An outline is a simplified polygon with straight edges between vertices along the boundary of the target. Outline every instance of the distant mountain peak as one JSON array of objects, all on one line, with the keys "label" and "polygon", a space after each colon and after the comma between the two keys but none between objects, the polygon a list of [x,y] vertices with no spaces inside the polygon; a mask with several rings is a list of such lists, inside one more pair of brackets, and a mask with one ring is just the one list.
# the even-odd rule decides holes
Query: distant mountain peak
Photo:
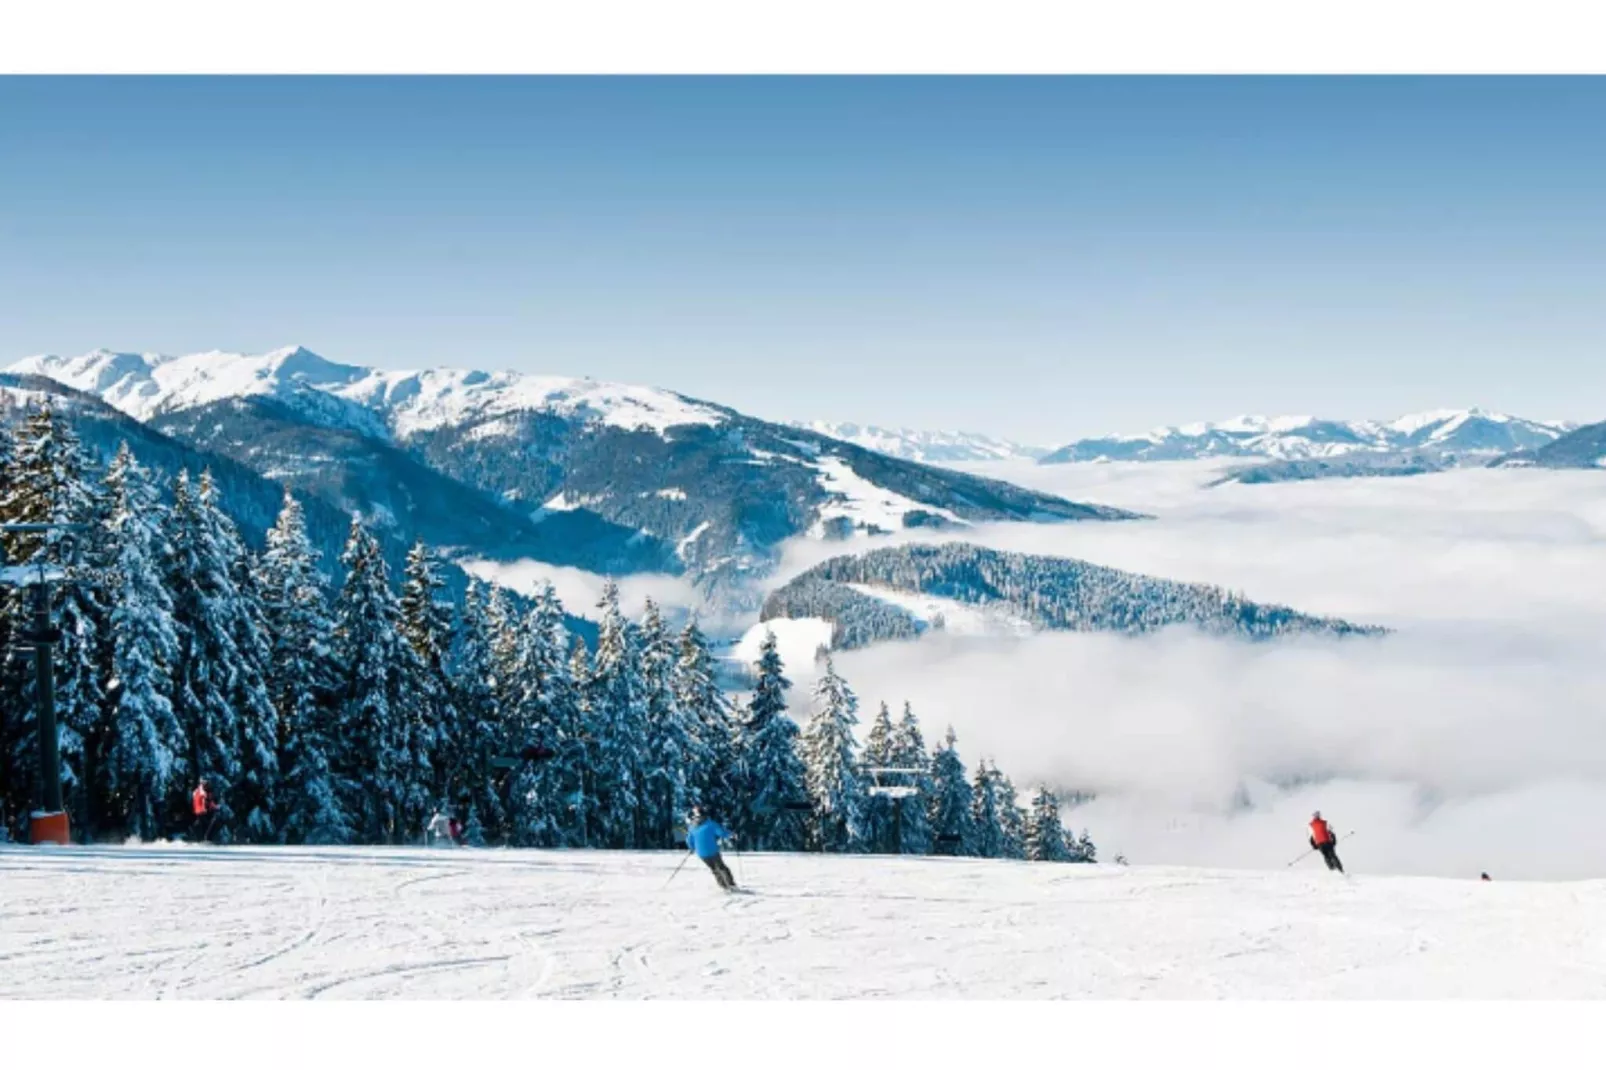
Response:
[{"label": "distant mountain peak", "polygon": [[1202,422],[1158,428],[1144,435],[1112,435],[1076,441],[1041,458],[1044,463],[1105,460],[1182,460],[1215,457],[1263,458],[1281,461],[1330,459],[1352,454],[1423,450],[1437,455],[1490,458],[1514,451],[1538,447],[1558,438],[1568,427],[1478,408],[1433,410],[1399,417],[1391,421],[1340,420],[1301,415],[1273,417],[1247,415],[1216,422]]},{"label": "distant mountain peak", "polygon": [[1009,440],[970,431],[934,431],[866,425],[847,421],[837,422],[817,420],[808,422],[795,422],[791,425],[904,460],[936,465],[1021,458],[1037,459],[1049,452],[1048,448],[1025,445]]}]

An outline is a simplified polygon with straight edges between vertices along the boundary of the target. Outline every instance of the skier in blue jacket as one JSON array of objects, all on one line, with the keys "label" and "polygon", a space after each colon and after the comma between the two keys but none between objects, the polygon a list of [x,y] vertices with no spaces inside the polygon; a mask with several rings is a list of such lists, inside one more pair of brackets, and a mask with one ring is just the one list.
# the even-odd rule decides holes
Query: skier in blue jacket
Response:
[{"label": "skier in blue jacket", "polygon": [[733,834],[718,823],[704,816],[699,808],[693,808],[688,819],[687,847],[712,871],[721,888],[727,891],[734,891],[737,883],[720,855],[720,840],[734,839]]}]

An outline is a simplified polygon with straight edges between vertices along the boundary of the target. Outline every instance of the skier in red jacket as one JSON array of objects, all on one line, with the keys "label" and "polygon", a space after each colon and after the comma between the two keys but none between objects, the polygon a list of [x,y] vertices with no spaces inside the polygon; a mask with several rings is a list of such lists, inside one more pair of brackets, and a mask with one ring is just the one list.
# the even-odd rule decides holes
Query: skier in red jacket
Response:
[{"label": "skier in red jacket", "polygon": [[198,839],[202,842],[207,842],[218,811],[217,802],[208,789],[207,783],[203,777],[198,783],[192,795],[193,831],[199,831]]},{"label": "skier in red jacket", "polygon": [[1343,866],[1336,854],[1336,845],[1337,837],[1323,818],[1319,810],[1312,814],[1310,825],[1310,844],[1313,849],[1320,851],[1328,869],[1344,873]]}]

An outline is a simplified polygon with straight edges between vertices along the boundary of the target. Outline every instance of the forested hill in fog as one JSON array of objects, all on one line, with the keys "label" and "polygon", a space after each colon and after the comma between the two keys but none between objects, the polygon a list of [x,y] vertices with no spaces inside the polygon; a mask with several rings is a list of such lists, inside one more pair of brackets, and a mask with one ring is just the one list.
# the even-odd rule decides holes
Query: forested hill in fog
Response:
[{"label": "forested hill in fog", "polygon": [[762,610],[763,620],[818,618],[831,622],[834,648],[854,648],[882,640],[913,638],[934,627],[952,630],[1060,630],[1140,633],[1180,624],[1194,625],[1206,632],[1260,638],[1294,634],[1378,635],[1385,629],[1302,613],[1288,607],[1258,603],[1219,587],[1165,580],[1071,559],[1011,553],[960,542],[889,547],[830,559],[797,576],[769,596]]}]

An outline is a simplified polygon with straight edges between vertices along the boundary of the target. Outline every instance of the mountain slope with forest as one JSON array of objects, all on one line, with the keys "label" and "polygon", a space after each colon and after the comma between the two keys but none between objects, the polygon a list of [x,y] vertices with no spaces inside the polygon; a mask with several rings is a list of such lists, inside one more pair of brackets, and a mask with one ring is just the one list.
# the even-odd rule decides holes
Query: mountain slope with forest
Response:
[{"label": "mountain slope with forest", "polygon": [[1515,452],[1497,460],[1493,465],[1504,467],[1537,467],[1563,469],[1580,468],[1584,469],[1606,467],[1606,421],[1580,427],[1544,446]]},{"label": "mountain slope with forest", "polygon": [[99,351],[74,358],[32,357],[13,369],[50,376],[86,392],[194,447],[213,451],[372,520],[481,558],[529,558],[613,573],[664,571],[686,574],[712,595],[740,603],[749,581],[775,566],[780,542],[799,535],[833,540],[920,527],[961,527],[986,521],[1130,520],[1132,513],[1068,500],[989,479],[894,458],[815,431],[775,424],[665,390],[579,379],[454,369],[402,372],[340,364],[297,347],[260,355],[208,353],[179,357]]},{"label": "mountain slope with forest", "polygon": [[[832,624],[832,647],[847,649],[885,640],[910,639],[932,630],[948,630],[951,613],[980,610],[983,616],[966,622],[967,627],[1018,629],[1144,633],[1176,625],[1191,625],[1207,632],[1259,639],[1287,635],[1381,635],[1385,629],[1301,613],[1287,607],[1253,602],[1219,587],[1160,579],[1071,559],[1004,552],[965,543],[905,545],[832,558],[797,576],[767,597],[761,619],[824,619]],[[926,607],[908,600],[910,595],[928,597]]]}]

